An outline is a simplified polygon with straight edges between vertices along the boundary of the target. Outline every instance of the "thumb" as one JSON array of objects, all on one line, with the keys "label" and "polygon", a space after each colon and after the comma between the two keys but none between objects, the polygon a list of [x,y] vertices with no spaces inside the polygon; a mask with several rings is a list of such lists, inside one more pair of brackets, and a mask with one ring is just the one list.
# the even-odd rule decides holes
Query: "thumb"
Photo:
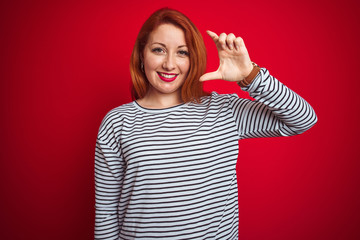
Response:
[{"label": "thumb", "polygon": [[204,81],[219,79],[223,79],[222,78],[221,74],[217,71],[214,72],[206,73],[200,77],[199,81],[203,82]]}]

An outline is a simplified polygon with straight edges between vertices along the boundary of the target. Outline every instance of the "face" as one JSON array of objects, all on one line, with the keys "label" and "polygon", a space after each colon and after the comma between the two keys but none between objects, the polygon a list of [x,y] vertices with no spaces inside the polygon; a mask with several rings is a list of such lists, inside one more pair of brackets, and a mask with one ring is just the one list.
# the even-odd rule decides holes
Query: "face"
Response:
[{"label": "face", "polygon": [[189,54],[185,39],[184,32],[179,28],[171,24],[162,24],[153,31],[150,35],[144,50],[143,57],[145,74],[150,84],[150,92],[156,91],[157,93],[168,94],[175,94],[180,95],[182,86],[188,74],[190,66]]}]

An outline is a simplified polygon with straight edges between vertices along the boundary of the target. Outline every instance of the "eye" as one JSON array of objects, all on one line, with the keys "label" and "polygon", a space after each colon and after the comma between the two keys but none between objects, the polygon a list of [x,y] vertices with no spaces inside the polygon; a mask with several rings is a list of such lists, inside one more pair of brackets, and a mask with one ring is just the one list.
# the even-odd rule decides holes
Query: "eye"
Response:
[{"label": "eye", "polygon": [[189,52],[185,50],[179,50],[178,53],[179,55],[184,56],[189,56]]},{"label": "eye", "polygon": [[161,53],[165,52],[162,48],[158,47],[155,48],[154,49],[153,47],[152,52],[157,53]]}]

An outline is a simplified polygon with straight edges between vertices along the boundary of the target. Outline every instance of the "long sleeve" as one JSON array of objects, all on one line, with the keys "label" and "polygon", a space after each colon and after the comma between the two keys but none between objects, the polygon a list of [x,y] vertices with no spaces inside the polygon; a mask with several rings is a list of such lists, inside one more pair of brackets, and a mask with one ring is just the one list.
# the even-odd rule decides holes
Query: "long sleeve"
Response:
[{"label": "long sleeve", "polygon": [[269,74],[268,70],[262,68],[252,83],[248,86],[241,89],[247,91],[256,101],[238,98],[235,94],[230,96],[230,106],[232,110],[238,130],[239,139],[261,137],[291,136],[303,133],[314,125],[317,121],[317,117],[311,106],[302,98]]},{"label": "long sleeve", "polygon": [[96,194],[95,203],[95,240],[105,239],[107,240],[114,239],[119,239],[119,234],[121,221],[119,221],[118,207],[122,186],[124,165],[119,145],[111,131],[104,123],[103,126],[100,130],[96,144],[95,159],[95,196]]}]

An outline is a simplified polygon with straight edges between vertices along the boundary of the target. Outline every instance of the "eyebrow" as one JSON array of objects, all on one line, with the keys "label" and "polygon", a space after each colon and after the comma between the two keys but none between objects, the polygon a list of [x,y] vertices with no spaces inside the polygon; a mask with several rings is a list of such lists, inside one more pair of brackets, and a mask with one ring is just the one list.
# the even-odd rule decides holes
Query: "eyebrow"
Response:
[{"label": "eyebrow", "polygon": [[[150,45],[156,44],[163,45],[161,46],[166,47],[166,45],[162,43],[158,42],[155,42]],[[179,46],[178,47],[178,48],[187,47],[186,45],[181,45]]]}]

